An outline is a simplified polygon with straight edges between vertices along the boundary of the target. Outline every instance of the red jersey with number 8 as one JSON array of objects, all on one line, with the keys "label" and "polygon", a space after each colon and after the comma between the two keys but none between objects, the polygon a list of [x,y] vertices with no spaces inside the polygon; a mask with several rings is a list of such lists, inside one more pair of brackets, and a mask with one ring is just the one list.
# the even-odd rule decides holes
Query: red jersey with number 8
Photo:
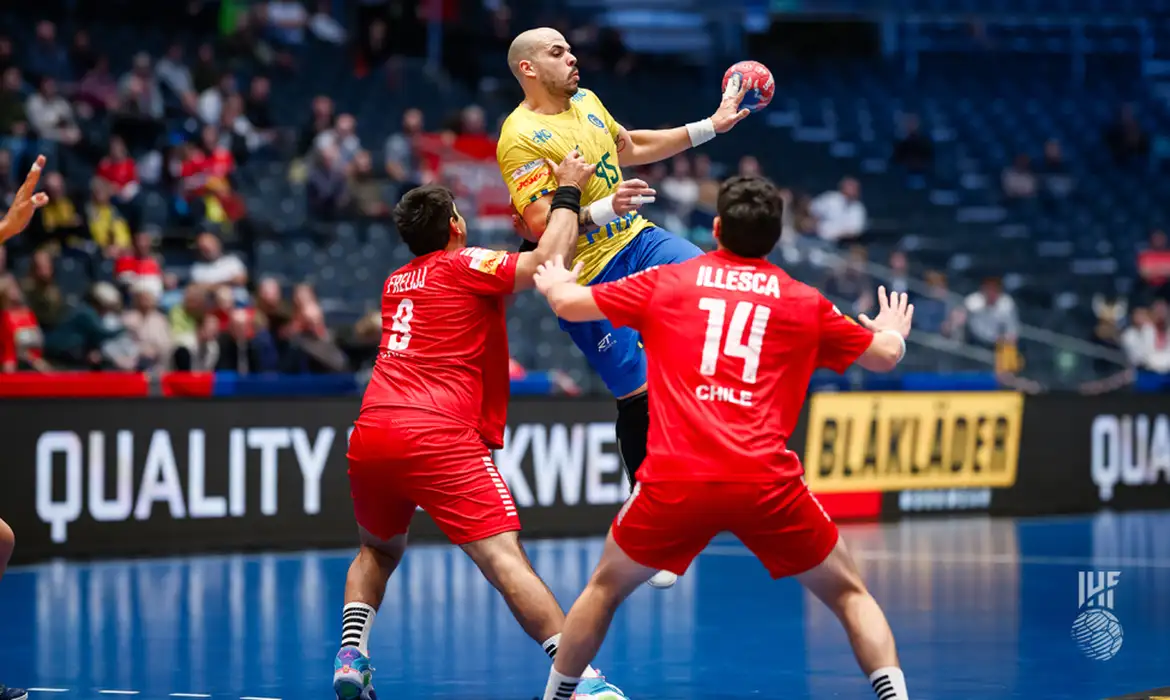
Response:
[{"label": "red jersey with number 8", "polygon": [[441,251],[422,256],[387,277],[382,300],[383,333],[373,373],[363,399],[362,410],[390,407],[423,411],[477,430],[488,447],[501,448],[510,386],[504,297],[514,291],[517,254],[471,247],[455,251]]},{"label": "red jersey with number 8", "polygon": [[648,384],[651,416],[647,460],[638,471],[639,482],[694,480],[698,481],[767,482],[801,477],[804,473],[798,457],[785,445],[796,425],[812,374],[819,367],[843,373],[869,347],[874,334],[846,317],[818,291],[789,277],[783,270],[765,260],[741,258],[721,250],[678,264],[652,268],[616,281],[590,287],[598,307],[615,326],[630,326],[641,333],[648,359]]}]

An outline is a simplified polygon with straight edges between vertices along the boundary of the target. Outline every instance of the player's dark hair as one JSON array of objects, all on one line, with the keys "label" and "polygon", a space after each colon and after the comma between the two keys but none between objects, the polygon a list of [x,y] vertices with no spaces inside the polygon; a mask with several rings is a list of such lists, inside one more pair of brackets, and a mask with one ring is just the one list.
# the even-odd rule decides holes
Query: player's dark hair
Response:
[{"label": "player's dark hair", "polygon": [[415,188],[406,193],[395,207],[393,214],[394,221],[400,235],[411,252],[417,257],[445,249],[450,241],[450,221],[455,216],[454,199],[452,192],[443,186],[429,185]]},{"label": "player's dark hair", "polygon": [[719,240],[724,248],[736,255],[748,258],[763,258],[772,251],[781,236],[784,204],[778,188],[766,178],[751,176],[735,176],[723,182],[718,193],[717,211],[721,224]]}]

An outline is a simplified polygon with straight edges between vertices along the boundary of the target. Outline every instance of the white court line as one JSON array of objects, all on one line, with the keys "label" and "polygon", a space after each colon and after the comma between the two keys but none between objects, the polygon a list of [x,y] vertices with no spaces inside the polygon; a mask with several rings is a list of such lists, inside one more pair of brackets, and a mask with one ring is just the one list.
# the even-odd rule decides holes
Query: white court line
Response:
[{"label": "white court line", "polygon": [[170,693],[170,697],[185,698],[209,698],[212,696],[210,694],[198,693]]},{"label": "white court line", "polygon": [[31,688],[27,688],[27,691],[32,692],[56,693],[60,693],[69,692],[69,689],[63,688],[56,688],[36,687]]},{"label": "white court line", "polygon": [[242,696],[239,700],[281,700],[281,698],[258,697],[254,696]]},{"label": "white court line", "polygon": [[[921,554],[907,554],[902,552],[885,550],[852,551],[853,558],[864,561],[894,561],[918,563],[959,564],[977,564],[1063,566],[1123,567],[1161,569],[1170,569],[1170,560],[1126,557],[1116,558],[1025,556],[1009,554],[975,555]],[[732,547],[716,546],[705,549],[702,555],[737,557],[754,557],[754,554],[744,547]]]},{"label": "white court line", "polygon": [[100,690],[98,691],[100,694],[121,695],[138,695],[140,691],[132,690]]}]

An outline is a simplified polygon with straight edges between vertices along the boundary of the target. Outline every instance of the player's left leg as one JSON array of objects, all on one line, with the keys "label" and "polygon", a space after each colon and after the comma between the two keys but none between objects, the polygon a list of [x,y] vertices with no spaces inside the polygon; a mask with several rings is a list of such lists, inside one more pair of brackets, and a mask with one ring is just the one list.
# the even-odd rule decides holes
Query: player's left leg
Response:
[{"label": "player's left leg", "polygon": [[[2,578],[15,547],[15,535],[6,522],[0,519],[0,578]],[[0,683],[0,700],[27,700],[28,695],[24,689],[9,688]]]},{"label": "player's left leg", "polygon": [[[613,270],[604,270],[601,281],[611,281],[656,266],[680,263],[702,255],[703,251],[691,242],[656,226],[650,226],[639,233],[637,237],[629,244]],[[637,483],[636,474],[647,453],[647,435],[649,427],[649,403],[645,387],[644,359],[640,365],[630,362],[640,380],[640,386],[634,394],[623,390],[632,386],[632,381],[625,383],[623,389],[614,392],[618,399],[618,417],[615,428],[623,463],[632,484]],[[644,357],[640,336],[631,331],[632,338],[624,341],[636,343],[636,352],[639,357]]]},{"label": "player's left leg", "polygon": [[706,483],[655,483],[637,485],[615,520],[607,539],[602,557],[585,589],[573,605],[566,619],[559,652],[554,662],[544,696],[544,700],[569,700],[576,686],[578,697],[611,697],[616,688],[591,688],[587,681],[577,686],[582,672],[592,660],[603,642],[617,608],[635,590],[660,570],[681,574],[722,528],[719,494]]},{"label": "player's left leg", "polygon": [[400,562],[406,549],[407,533],[416,507],[405,492],[400,477],[413,471],[426,471],[427,463],[415,464],[411,459],[416,449],[411,443],[414,436],[391,424],[372,416],[360,417],[351,436],[347,456],[349,463],[348,473],[359,535],[360,550],[348,570],[342,616],[342,638],[334,663],[334,692],[339,700],[376,700],[368,644],[370,633],[384,596],[387,583]]},{"label": "player's left leg", "polygon": [[[615,428],[622,461],[627,471],[631,484],[636,483],[638,469],[646,457],[649,425],[649,396],[643,391],[634,395],[618,400],[618,417]],[[639,233],[632,251],[631,273],[657,266],[683,262],[702,255],[703,251],[688,240],[653,225]],[[650,579],[649,584],[656,588],[670,588],[677,582],[677,575],[663,569]],[[642,352],[640,336],[638,351]]]}]

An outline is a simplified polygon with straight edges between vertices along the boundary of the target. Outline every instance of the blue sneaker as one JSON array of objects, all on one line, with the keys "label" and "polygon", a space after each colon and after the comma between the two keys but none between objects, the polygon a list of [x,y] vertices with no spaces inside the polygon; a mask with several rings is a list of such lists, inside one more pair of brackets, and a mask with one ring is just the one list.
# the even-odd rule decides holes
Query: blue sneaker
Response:
[{"label": "blue sneaker", "polygon": [[28,700],[28,695],[27,691],[22,689],[10,688],[1,684],[0,685],[0,700]]},{"label": "blue sneaker", "polygon": [[573,696],[574,700],[628,700],[627,696],[617,687],[608,682],[602,677],[587,678],[580,681]]},{"label": "blue sneaker", "polygon": [[348,646],[340,649],[335,659],[335,668],[333,685],[337,700],[376,700],[376,695],[372,682],[372,674],[374,670],[370,663],[369,658],[361,653],[356,647]]}]

